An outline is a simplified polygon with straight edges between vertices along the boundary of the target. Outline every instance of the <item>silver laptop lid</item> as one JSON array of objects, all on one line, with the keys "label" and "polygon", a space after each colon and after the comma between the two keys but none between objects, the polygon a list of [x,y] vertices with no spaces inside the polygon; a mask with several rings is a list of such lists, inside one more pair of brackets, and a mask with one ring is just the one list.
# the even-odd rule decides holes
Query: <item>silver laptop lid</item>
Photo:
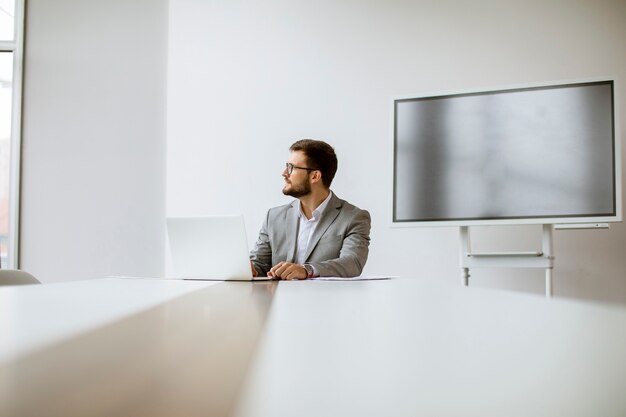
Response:
[{"label": "silver laptop lid", "polygon": [[244,219],[242,215],[221,215],[219,216],[187,217],[177,217],[167,218],[167,227],[173,266],[176,277],[187,279],[251,280],[253,279],[251,270]]}]

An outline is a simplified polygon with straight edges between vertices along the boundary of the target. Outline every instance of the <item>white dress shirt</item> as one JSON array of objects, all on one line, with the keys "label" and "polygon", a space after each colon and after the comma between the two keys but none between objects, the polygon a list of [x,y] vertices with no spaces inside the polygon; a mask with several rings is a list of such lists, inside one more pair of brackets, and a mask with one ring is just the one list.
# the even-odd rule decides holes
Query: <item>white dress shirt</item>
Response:
[{"label": "white dress shirt", "polygon": [[[313,210],[311,218],[308,220],[302,209],[302,203],[300,203],[298,217],[299,215],[299,222],[297,243],[296,250],[296,263],[300,264],[304,264],[305,260],[305,255],[312,235],[321,217],[321,215],[326,207],[332,195],[332,190],[328,196],[318,207]],[[314,270],[314,275],[317,275],[317,271]]]}]

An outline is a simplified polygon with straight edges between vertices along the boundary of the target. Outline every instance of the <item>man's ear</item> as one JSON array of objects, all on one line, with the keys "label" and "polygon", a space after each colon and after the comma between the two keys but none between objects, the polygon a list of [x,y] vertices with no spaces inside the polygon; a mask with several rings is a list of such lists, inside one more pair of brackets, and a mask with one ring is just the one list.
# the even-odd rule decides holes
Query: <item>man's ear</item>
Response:
[{"label": "man's ear", "polygon": [[322,178],[322,174],[321,171],[317,170],[313,171],[312,170],[311,181],[313,183],[321,182]]}]

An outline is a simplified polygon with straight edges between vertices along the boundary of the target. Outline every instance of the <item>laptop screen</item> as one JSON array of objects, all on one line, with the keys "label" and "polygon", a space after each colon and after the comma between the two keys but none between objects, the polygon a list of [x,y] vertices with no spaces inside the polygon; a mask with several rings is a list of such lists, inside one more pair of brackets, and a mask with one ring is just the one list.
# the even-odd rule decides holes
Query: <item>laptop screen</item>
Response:
[{"label": "laptop screen", "polygon": [[222,280],[237,279],[252,280],[252,275],[244,220],[242,215],[221,215],[219,216],[187,217],[177,217],[167,218],[167,226],[172,262],[176,277],[187,279],[218,279]]}]

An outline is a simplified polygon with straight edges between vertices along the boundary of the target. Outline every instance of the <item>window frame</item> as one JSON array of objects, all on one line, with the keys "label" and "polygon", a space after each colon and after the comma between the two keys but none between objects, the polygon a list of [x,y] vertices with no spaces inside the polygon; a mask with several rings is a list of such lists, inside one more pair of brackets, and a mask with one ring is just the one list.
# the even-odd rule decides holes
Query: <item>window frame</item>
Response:
[{"label": "window frame", "polygon": [[25,7],[25,0],[15,0],[14,29],[14,40],[0,40],[0,53],[13,53],[13,68],[12,91],[10,147],[9,166],[9,191],[8,212],[9,220],[7,242],[7,264],[0,265],[1,269],[18,269],[19,265],[20,193],[21,153],[23,78]]}]

